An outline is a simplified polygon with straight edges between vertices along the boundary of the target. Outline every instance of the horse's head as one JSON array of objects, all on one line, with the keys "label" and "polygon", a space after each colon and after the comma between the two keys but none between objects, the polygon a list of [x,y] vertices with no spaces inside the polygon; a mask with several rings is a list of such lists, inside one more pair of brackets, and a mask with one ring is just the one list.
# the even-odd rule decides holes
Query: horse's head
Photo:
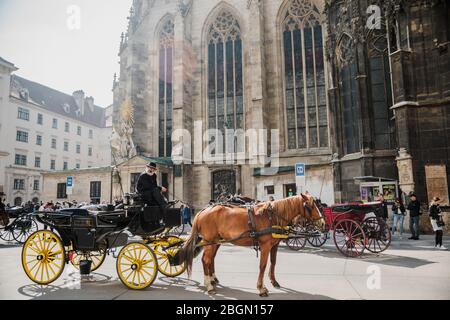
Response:
[{"label": "horse's head", "polygon": [[298,197],[301,197],[305,211],[305,218],[315,223],[317,226],[322,228],[325,227],[326,223],[322,212],[319,208],[317,204],[315,199],[311,196],[302,194]]}]

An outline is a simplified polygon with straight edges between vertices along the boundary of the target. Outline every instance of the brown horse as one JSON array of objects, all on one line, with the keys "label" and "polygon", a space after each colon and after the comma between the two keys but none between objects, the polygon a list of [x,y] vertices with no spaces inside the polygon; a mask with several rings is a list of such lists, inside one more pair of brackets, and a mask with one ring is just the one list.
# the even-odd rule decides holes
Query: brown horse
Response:
[{"label": "brown horse", "polygon": [[[251,227],[247,208],[234,206],[218,205],[204,209],[195,217],[191,235],[180,252],[179,256],[180,262],[186,262],[188,274],[191,275],[193,259],[201,247],[204,251],[202,260],[205,278],[205,285],[209,294],[215,294],[215,287],[218,282],[215,273],[214,260],[221,243],[228,242],[240,246],[253,246],[256,242],[261,250],[260,261],[260,271],[257,286],[260,296],[267,297],[268,291],[263,282],[265,269],[270,255],[271,265],[269,275],[272,285],[276,288],[280,287],[275,277],[275,266],[278,247],[281,239],[273,238],[270,231],[255,238],[250,237]],[[275,226],[288,226],[295,217],[301,216],[310,221],[317,221],[324,226],[325,221],[313,198],[308,195],[301,195],[269,203],[262,203],[253,207],[254,213],[254,231],[259,232]]]}]

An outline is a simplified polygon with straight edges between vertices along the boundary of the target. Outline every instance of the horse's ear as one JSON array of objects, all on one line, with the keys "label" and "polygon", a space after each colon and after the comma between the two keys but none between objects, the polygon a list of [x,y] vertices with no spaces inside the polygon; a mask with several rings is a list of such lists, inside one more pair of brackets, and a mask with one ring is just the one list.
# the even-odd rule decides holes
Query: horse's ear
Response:
[{"label": "horse's ear", "polygon": [[304,201],[307,202],[309,201],[309,198],[305,195],[302,193],[301,196]]}]

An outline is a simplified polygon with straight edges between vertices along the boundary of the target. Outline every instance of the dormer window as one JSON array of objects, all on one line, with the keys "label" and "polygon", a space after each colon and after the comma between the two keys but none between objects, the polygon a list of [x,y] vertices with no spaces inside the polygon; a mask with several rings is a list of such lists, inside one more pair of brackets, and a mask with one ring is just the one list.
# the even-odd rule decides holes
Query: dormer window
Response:
[{"label": "dormer window", "polygon": [[70,113],[70,106],[66,103],[64,103],[63,106],[63,108],[66,113]]},{"label": "dormer window", "polygon": [[29,93],[27,89],[21,89],[19,92],[20,98],[26,101],[28,101],[29,97]]}]

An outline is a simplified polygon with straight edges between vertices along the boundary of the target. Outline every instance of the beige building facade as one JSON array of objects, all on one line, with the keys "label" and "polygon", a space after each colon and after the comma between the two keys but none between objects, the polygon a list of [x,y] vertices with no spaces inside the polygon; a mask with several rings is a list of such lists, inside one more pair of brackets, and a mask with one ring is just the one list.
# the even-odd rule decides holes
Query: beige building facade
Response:
[{"label": "beige building facade", "polygon": [[44,185],[42,173],[49,171],[65,171],[92,167],[107,166],[111,164],[111,156],[110,139],[112,132],[112,124],[108,127],[106,123],[107,114],[104,109],[94,104],[94,98],[85,95],[83,91],[79,90],[70,95],[18,76],[13,73],[18,70],[12,63],[0,58],[0,193],[4,194],[3,198],[11,205],[20,205],[25,202],[32,201],[36,202],[43,200],[43,191]]}]

